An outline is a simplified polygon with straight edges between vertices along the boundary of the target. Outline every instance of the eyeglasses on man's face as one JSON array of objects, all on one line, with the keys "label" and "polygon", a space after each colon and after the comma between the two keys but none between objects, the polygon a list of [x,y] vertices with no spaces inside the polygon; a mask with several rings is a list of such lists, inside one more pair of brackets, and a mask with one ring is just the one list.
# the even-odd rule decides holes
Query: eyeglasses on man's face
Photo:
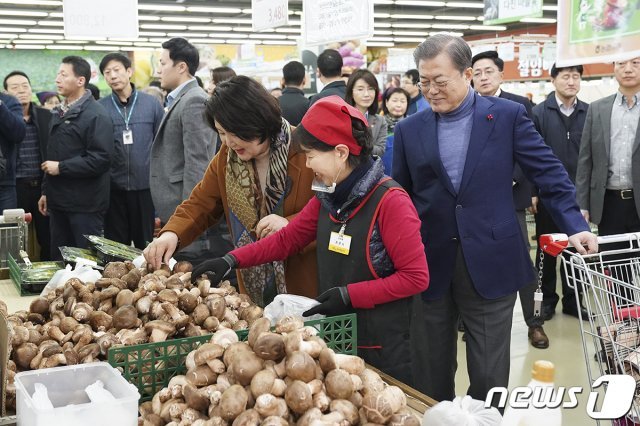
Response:
[{"label": "eyeglasses on man's face", "polygon": [[416,84],[419,88],[419,89],[425,92],[429,92],[430,91],[432,87],[438,90],[438,91],[445,90],[447,86],[452,80],[453,79],[447,79],[449,80],[433,81],[433,82],[426,80],[422,80]]}]

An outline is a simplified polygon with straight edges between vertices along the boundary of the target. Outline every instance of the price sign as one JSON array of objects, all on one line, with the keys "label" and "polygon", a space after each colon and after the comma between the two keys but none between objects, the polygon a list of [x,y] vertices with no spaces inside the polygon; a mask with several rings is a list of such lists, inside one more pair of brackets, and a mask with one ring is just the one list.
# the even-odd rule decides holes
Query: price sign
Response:
[{"label": "price sign", "polygon": [[303,12],[304,16],[303,29],[305,44],[310,46],[355,39],[365,39],[371,37],[374,31],[374,0],[303,0]]},{"label": "price sign", "polygon": [[252,0],[252,27],[253,31],[258,31],[281,26],[288,24],[288,0]]},{"label": "price sign", "polygon": [[101,0],[63,0],[64,31],[65,37],[87,37],[138,38],[138,17],[137,0],[112,0],[108,2]]}]

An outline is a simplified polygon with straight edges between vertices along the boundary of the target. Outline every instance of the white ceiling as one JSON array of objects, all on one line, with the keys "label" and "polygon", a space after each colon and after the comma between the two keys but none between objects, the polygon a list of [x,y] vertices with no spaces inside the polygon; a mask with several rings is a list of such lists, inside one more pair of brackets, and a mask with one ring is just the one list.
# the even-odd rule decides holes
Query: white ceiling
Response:
[{"label": "white ceiling", "polygon": [[[139,0],[139,39],[68,39],[64,37],[61,0],[0,0],[0,47],[23,49],[116,50],[155,49],[165,40],[175,36],[184,37],[197,44],[235,44],[250,43],[280,45],[296,45],[301,33],[302,0],[289,0],[289,25],[258,33],[253,32],[251,26],[251,0],[226,1],[214,0]],[[416,44],[435,32],[449,31],[465,36],[484,35],[492,39],[509,29],[534,28],[542,24],[555,23],[557,6],[552,4],[545,5],[543,18],[496,26],[482,26],[483,0],[457,1],[375,0],[375,34],[367,42],[368,46],[393,46],[407,43]]]}]

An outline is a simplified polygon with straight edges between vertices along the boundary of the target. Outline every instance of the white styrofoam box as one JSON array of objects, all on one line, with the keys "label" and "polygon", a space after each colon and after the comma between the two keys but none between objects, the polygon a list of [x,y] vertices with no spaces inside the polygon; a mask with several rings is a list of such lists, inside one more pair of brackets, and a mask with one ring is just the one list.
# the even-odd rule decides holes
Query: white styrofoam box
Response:
[{"label": "white styrofoam box", "polygon": [[[37,370],[18,373],[15,377],[17,397],[17,426],[110,426],[114,425],[131,426],[137,425],[139,394],[136,387],[126,381],[119,372],[106,362],[84,364]],[[115,397],[115,401],[96,403],[90,401],[85,391],[86,387],[96,382],[100,379],[108,391]],[[53,405],[54,409],[36,409],[32,399],[35,383],[42,383],[47,389],[49,398]]]}]

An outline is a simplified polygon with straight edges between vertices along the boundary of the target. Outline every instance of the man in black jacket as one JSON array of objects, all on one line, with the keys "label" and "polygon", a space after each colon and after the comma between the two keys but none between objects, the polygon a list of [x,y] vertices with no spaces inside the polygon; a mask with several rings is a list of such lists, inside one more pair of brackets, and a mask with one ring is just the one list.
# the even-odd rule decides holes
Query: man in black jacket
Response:
[{"label": "man in black jacket", "polygon": [[339,52],[333,49],[327,49],[318,56],[317,63],[317,75],[324,86],[321,92],[311,98],[311,105],[321,98],[334,95],[339,96],[344,99],[346,92],[346,84],[342,79],[342,72],[343,60]]},{"label": "man in black jacket", "polygon": [[[581,139],[589,105],[577,98],[580,86],[583,67],[579,65],[570,67],[558,68],[554,65],[550,70],[551,81],[556,90],[548,95],[547,99],[533,108],[533,120],[536,128],[543,138],[546,144],[550,146],[554,153],[564,165],[571,180],[575,183]],[[556,258],[551,256],[545,256],[543,267],[542,283],[543,299],[543,315],[547,321],[554,315],[559,296],[556,292]],[[535,213],[536,223],[536,235],[560,232],[544,205],[535,196],[532,200],[532,209]],[[575,291],[568,286],[565,274],[561,274],[562,290],[562,311],[566,314],[578,317]],[[583,310],[582,315],[583,320],[589,319],[587,313]],[[540,253],[538,247],[537,260]]]},{"label": "man in black jacket", "polygon": [[296,126],[301,122],[302,118],[308,110],[310,101],[304,95],[303,89],[306,82],[306,72],[303,64],[297,61],[292,61],[283,66],[283,76],[282,83],[284,87],[282,94],[278,99],[282,111],[282,115],[291,125]]},{"label": "man in black jacket", "polygon": [[[523,105],[529,117],[533,116],[531,103],[527,98],[504,91],[500,87],[503,81],[504,62],[498,55],[496,51],[486,51],[475,55],[472,59],[474,89],[482,96],[494,96],[503,98]],[[522,288],[519,292],[521,304],[525,321],[529,329],[528,336],[532,346],[543,350],[549,346],[549,340],[543,328],[544,321],[542,316],[535,316],[533,311],[534,305],[533,298],[538,284],[535,282],[530,285]],[[520,167],[516,164],[513,175],[513,193],[514,205],[526,245],[530,248],[526,222],[526,209],[531,206],[531,195],[533,191],[532,186],[525,177]]]},{"label": "man in black jacket", "polygon": [[25,126],[21,116],[21,108],[19,103],[14,97],[0,92],[0,215],[4,209],[11,209],[16,208],[17,202],[15,184],[15,167],[17,146],[23,139],[25,135]]},{"label": "man in black jacket", "polygon": [[40,168],[47,143],[48,131],[51,115],[50,111],[36,105],[32,102],[33,94],[29,77],[23,71],[13,71],[4,78],[3,85],[5,90],[11,95],[16,97],[22,106],[22,113],[26,128],[26,134],[18,149],[16,164],[16,180],[17,206],[32,214],[37,240],[40,247],[39,260],[50,260],[50,240],[49,219],[38,212],[38,201],[41,195],[42,178],[43,174]]},{"label": "man in black jacket", "polygon": [[110,116],[94,99],[90,91],[86,87],[91,75],[90,65],[83,59],[76,56],[63,57],[56,79],[56,85],[59,93],[65,98],[62,104],[54,109],[50,129],[46,158],[41,167],[45,174],[43,184],[43,193],[38,204],[41,214],[50,216],[51,238],[51,254],[53,259],[61,259],[58,246],[88,247],[84,234],[101,234],[104,223],[104,216],[109,204],[110,180],[110,164],[113,148],[113,128]]}]

